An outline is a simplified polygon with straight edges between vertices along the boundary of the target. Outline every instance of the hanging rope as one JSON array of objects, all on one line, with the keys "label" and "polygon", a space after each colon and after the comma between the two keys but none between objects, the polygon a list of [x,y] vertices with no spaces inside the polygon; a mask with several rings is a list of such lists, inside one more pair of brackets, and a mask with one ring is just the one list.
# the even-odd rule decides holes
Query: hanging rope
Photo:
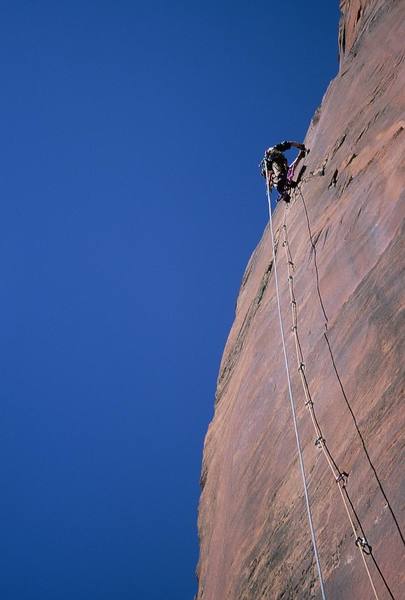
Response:
[{"label": "hanging rope", "polygon": [[308,212],[305,200],[301,190],[301,186],[297,188],[302,200],[305,213],[308,231],[309,237],[314,258],[314,262],[316,279],[317,292],[319,301],[323,314],[325,321],[324,325],[326,331],[328,328],[328,318],[325,307],[324,305],[320,288],[319,274],[317,262],[317,252],[316,245],[314,242],[311,230]]},{"label": "hanging rope", "polygon": [[[368,463],[374,475],[378,486],[390,513],[399,536],[404,547],[405,547],[405,539],[396,515],[386,493],[376,469],[371,459],[365,440],[358,424],[357,420],[343,386],[335,361],[328,335],[328,319],[324,305],[320,287],[319,274],[317,262],[317,257],[316,244],[313,239],[307,205],[300,185],[297,190],[301,198],[302,203],[306,219],[307,226],[310,244],[314,254],[314,262],[318,297],[321,309],[325,319],[325,330],[323,334],[337,379],[344,399],[351,416],[365,454]],[[302,179],[302,183],[306,181],[306,179]]]},{"label": "hanging rope", "polygon": [[267,161],[265,161],[266,186],[269,215],[269,226],[271,237],[273,260],[274,274],[278,311],[281,338],[283,350],[287,380],[289,396],[291,408],[298,455],[303,484],[307,515],[317,569],[321,592],[322,599],[326,600],[326,596],[319,557],[315,533],[312,518],[308,491],[301,446],[297,423],[295,407],[292,391],[290,375],[285,340],[282,318],[280,300],[277,271],[275,242],[274,239],[271,204],[271,195],[269,185],[269,179],[267,165]]},{"label": "hanging rope", "polygon": [[[366,559],[366,555],[370,555],[380,574],[387,590],[392,599],[394,597],[385,579],[374,558],[371,547],[367,540],[360,522],[355,511],[346,487],[348,474],[340,470],[330,452],[315,413],[314,404],[311,396],[307,379],[305,372],[305,363],[298,331],[298,324],[297,303],[294,291],[294,263],[289,244],[287,230],[287,210],[285,210],[283,226],[284,236],[283,246],[285,250],[286,259],[288,271],[288,282],[289,288],[292,319],[292,331],[294,336],[298,369],[300,376],[305,398],[305,404],[309,411],[315,432],[316,436],[315,444],[322,450],[330,470],[337,484],[355,539],[355,544],[359,550],[375,599],[379,599]],[[350,511],[349,504],[354,514],[359,527],[356,527]]]}]

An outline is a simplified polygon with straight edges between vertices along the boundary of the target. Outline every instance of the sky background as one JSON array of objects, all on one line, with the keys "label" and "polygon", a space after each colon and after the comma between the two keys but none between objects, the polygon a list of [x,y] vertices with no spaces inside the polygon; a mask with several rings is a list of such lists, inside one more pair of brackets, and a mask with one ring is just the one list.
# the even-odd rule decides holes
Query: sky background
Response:
[{"label": "sky background", "polygon": [[301,140],[329,82],[337,71],[338,0],[227,2],[96,0],[36,1],[0,0],[0,331],[0,532],[0,597],[4,600],[191,600],[196,590],[195,569],[198,558],[197,509],[203,440],[213,409],[216,378],[243,271],[266,223],[266,196],[257,166],[265,147],[288,138]]}]

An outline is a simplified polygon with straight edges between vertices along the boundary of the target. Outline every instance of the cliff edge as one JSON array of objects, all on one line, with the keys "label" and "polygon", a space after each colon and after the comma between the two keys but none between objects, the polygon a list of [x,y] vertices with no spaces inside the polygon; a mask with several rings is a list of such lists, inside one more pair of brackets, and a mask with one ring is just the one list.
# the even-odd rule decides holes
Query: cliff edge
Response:
[{"label": "cliff edge", "polygon": [[[304,144],[311,149],[300,188],[288,208],[281,202],[273,214],[282,312],[310,500],[328,600],[405,598],[404,507],[405,488],[402,469],[404,441],[403,378],[404,300],[404,223],[403,160],[405,144],[404,72],[405,2],[398,0],[342,0],[339,33],[340,67],[310,125]],[[270,234],[267,227],[247,266],[238,298],[235,319],[224,351],[218,379],[215,413],[205,440],[199,512],[200,560],[198,566],[198,600],[225,600],[304,599],[320,597],[302,489],[278,321]],[[296,307],[296,323],[310,400],[305,395],[293,327]],[[318,441],[311,414],[311,401],[322,439]],[[339,482],[333,474],[334,466],[343,477]],[[332,470],[323,443],[332,459]]]}]

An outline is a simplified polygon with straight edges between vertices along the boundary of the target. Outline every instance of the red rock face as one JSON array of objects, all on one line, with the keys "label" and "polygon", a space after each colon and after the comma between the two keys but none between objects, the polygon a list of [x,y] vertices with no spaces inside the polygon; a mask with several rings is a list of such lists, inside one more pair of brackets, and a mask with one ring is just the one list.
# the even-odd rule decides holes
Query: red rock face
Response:
[{"label": "red rock face", "polygon": [[[329,87],[309,129],[305,143],[311,149],[301,187],[287,210],[281,202],[273,213],[283,321],[311,505],[328,600],[365,599],[375,598],[365,567],[369,570],[378,598],[405,598],[404,565],[404,480],[402,474],[404,438],[403,378],[404,336],[404,223],[403,160],[405,143],[404,74],[405,5],[404,1],[350,0],[341,2],[342,16],[340,31],[341,61],[339,74]],[[249,262],[238,298],[235,320],[226,345],[219,373],[215,414],[205,440],[199,520],[200,547],[198,600],[308,599],[320,597],[298,463],[279,328],[270,235],[267,227]],[[313,443],[317,437],[305,399],[296,353],[288,278],[288,256],[297,312],[297,329],[316,420],[336,468],[349,474],[346,486],[336,480],[322,450]],[[357,534],[372,545],[372,555],[366,554],[355,544]],[[349,498],[349,513],[357,533],[353,532],[340,491]],[[282,245],[287,231],[290,255]]]}]

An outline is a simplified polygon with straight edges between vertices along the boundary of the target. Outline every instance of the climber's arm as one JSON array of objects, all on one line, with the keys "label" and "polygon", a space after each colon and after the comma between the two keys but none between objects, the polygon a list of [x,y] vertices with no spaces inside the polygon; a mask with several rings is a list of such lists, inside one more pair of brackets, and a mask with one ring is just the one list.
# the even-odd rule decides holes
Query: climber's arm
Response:
[{"label": "climber's arm", "polygon": [[293,147],[298,149],[302,151],[306,151],[306,148],[304,144],[302,143],[297,142],[293,141],[285,141],[278,145],[283,146],[283,150],[281,151],[285,151],[290,149]]}]

